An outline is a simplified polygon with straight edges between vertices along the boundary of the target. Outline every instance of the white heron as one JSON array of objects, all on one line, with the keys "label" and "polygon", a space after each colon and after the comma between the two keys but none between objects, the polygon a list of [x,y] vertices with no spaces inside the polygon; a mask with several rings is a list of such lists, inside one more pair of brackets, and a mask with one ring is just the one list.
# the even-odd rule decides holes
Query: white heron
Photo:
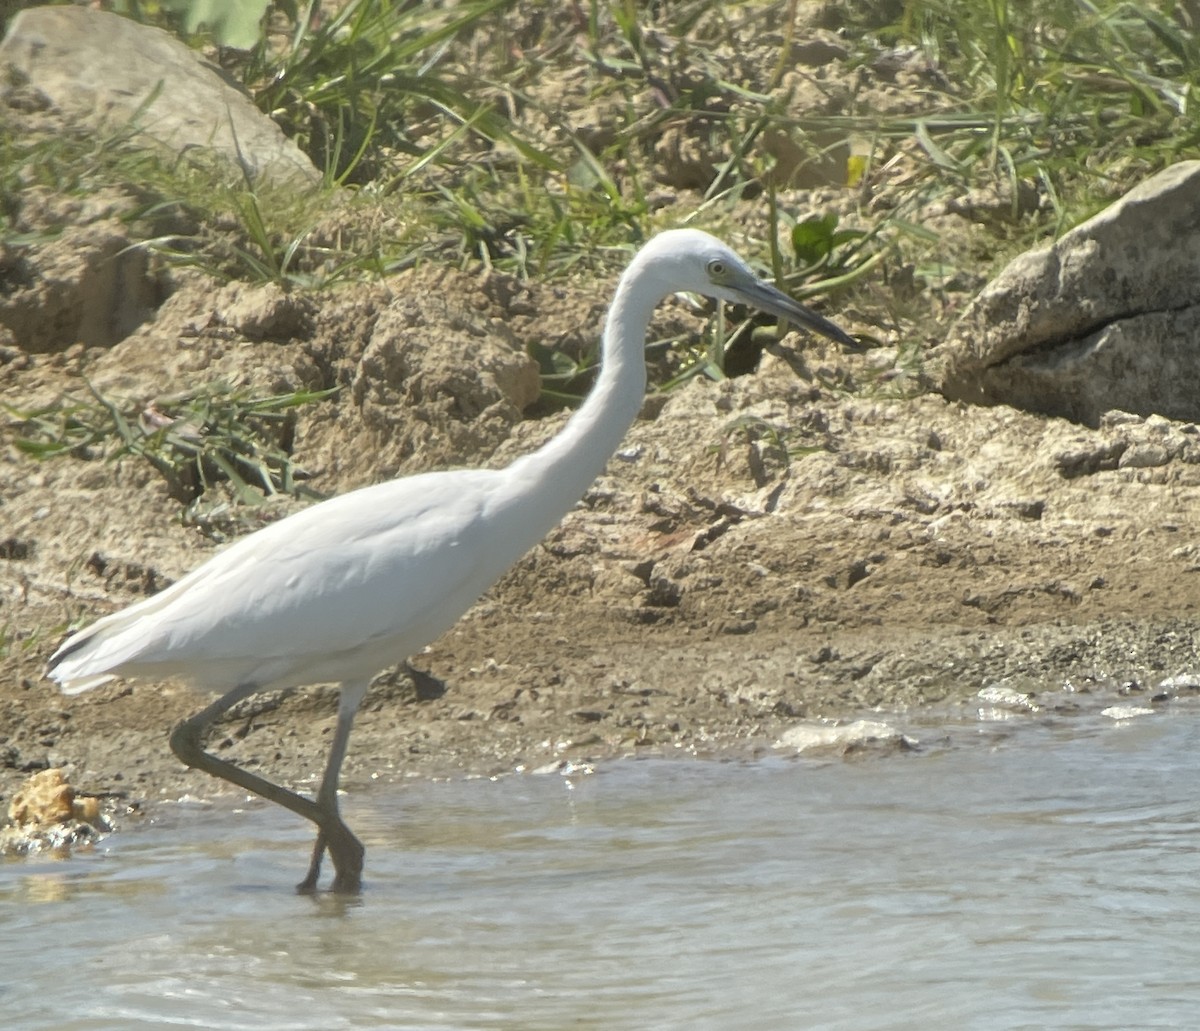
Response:
[{"label": "white heron", "polygon": [[[679,228],[656,235],[636,254],[620,279],[604,327],[600,370],[591,393],[555,438],[501,470],[468,469],[423,473],[368,487],[322,502],[242,538],[163,591],[96,622],[65,640],[50,659],[47,673],[68,695],[85,691],[115,677],[183,678],[197,688],[226,693],[172,731],[169,744],[181,762],[279,804],[316,824],[317,840],[301,891],[315,891],[326,849],[335,865],[334,891],[360,892],[364,848],[340,817],[337,786],[353,720],[374,674],[420,650],[449,628],[501,575],[560,521],[602,471],[639,411],[647,386],[643,350],[648,323],[657,304],[672,293],[686,291],[749,305],[844,343],[854,343],[842,330],[755,276],[731,249],[703,231]],[[302,796],[204,750],[205,731],[223,712],[255,692],[326,682],[341,683],[337,723],[326,768],[315,799]]]}]

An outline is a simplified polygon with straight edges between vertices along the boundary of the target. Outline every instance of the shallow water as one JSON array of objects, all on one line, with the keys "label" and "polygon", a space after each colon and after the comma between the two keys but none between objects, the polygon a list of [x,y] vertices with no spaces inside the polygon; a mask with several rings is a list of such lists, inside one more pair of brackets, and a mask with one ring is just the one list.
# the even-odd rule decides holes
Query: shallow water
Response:
[{"label": "shallow water", "polygon": [[368,890],[357,904],[295,896],[288,887],[304,873],[310,841],[306,827],[279,809],[179,805],[62,863],[42,858],[0,864],[0,1021],[8,1031],[165,1028],[294,1029],[381,1028],[1122,1028],[1195,1027],[1200,1019],[1200,779],[1196,775],[1200,706],[1119,722],[1096,717],[977,728],[914,753],[853,761],[623,761],[602,766],[593,775],[530,775],[376,788],[346,799],[347,817],[368,843]]}]

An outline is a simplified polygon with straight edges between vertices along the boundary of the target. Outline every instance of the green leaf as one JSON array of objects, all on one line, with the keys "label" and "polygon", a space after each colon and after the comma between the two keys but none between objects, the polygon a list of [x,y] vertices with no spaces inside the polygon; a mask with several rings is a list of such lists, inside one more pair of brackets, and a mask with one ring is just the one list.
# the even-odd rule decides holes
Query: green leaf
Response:
[{"label": "green leaf", "polygon": [[791,239],[794,254],[797,261],[805,265],[816,265],[827,259],[835,245],[834,238],[838,219],[836,214],[831,213],[823,216],[816,216],[798,223],[792,228]]},{"label": "green leaf", "polygon": [[177,13],[182,17],[185,31],[192,35],[206,28],[220,45],[248,51],[257,45],[261,37],[261,21],[269,5],[268,0],[164,0],[163,7]]}]

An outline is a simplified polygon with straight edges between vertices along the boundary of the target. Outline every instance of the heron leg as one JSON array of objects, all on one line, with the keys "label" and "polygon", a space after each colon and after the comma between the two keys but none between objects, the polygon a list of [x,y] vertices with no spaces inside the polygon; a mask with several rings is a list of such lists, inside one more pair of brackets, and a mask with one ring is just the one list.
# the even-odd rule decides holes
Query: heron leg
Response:
[{"label": "heron leg", "polygon": [[326,840],[324,831],[318,827],[318,831],[306,877],[295,887],[297,892],[303,894],[311,894],[316,891],[323,859],[326,849]]},{"label": "heron leg", "polygon": [[[240,685],[176,727],[170,735],[170,747],[183,764],[224,780],[277,804],[316,824],[318,836],[308,874],[298,887],[300,891],[314,892],[322,858],[326,848],[330,853],[337,872],[334,883],[334,891],[354,893],[360,890],[364,848],[340,818],[337,805],[337,783],[354,715],[366,688],[351,690],[344,685],[333,746],[316,802],[203,750],[204,731],[230,707],[257,691],[257,684]],[[347,714],[347,694],[351,695],[353,705]]]},{"label": "heron leg", "polygon": [[370,681],[343,683],[334,735],[321,784],[316,797],[316,804],[322,815],[317,822],[318,832],[307,875],[297,888],[302,892],[315,891],[324,854],[327,849],[336,868],[332,889],[338,893],[356,894],[361,891],[361,876],[365,851],[364,846],[341,819],[338,800],[340,772],[346,753],[354,719]]},{"label": "heron leg", "polygon": [[204,733],[211,724],[232,706],[255,692],[258,687],[251,685],[241,685],[220,698],[196,715],[181,722],[171,733],[170,746],[175,755],[187,766],[224,780],[278,804],[307,819],[316,822],[320,814],[317,805],[312,801],[226,760],[220,759],[203,749]]}]

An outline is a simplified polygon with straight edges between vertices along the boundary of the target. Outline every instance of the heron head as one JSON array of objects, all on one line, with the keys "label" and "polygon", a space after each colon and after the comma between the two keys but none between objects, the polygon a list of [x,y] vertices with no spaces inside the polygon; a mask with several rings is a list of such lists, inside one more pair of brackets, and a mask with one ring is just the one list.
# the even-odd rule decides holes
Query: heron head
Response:
[{"label": "heron head", "polygon": [[643,254],[657,270],[669,287],[668,292],[694,292],[732,303],[743,304],[812,330],[843,344],[854,345],[855,341],[838,326],[795,301],[774,286],[756,276],[743,259],[727,245],[704,231],[689,229],[668,230],[654,237],[643,249]]}]

